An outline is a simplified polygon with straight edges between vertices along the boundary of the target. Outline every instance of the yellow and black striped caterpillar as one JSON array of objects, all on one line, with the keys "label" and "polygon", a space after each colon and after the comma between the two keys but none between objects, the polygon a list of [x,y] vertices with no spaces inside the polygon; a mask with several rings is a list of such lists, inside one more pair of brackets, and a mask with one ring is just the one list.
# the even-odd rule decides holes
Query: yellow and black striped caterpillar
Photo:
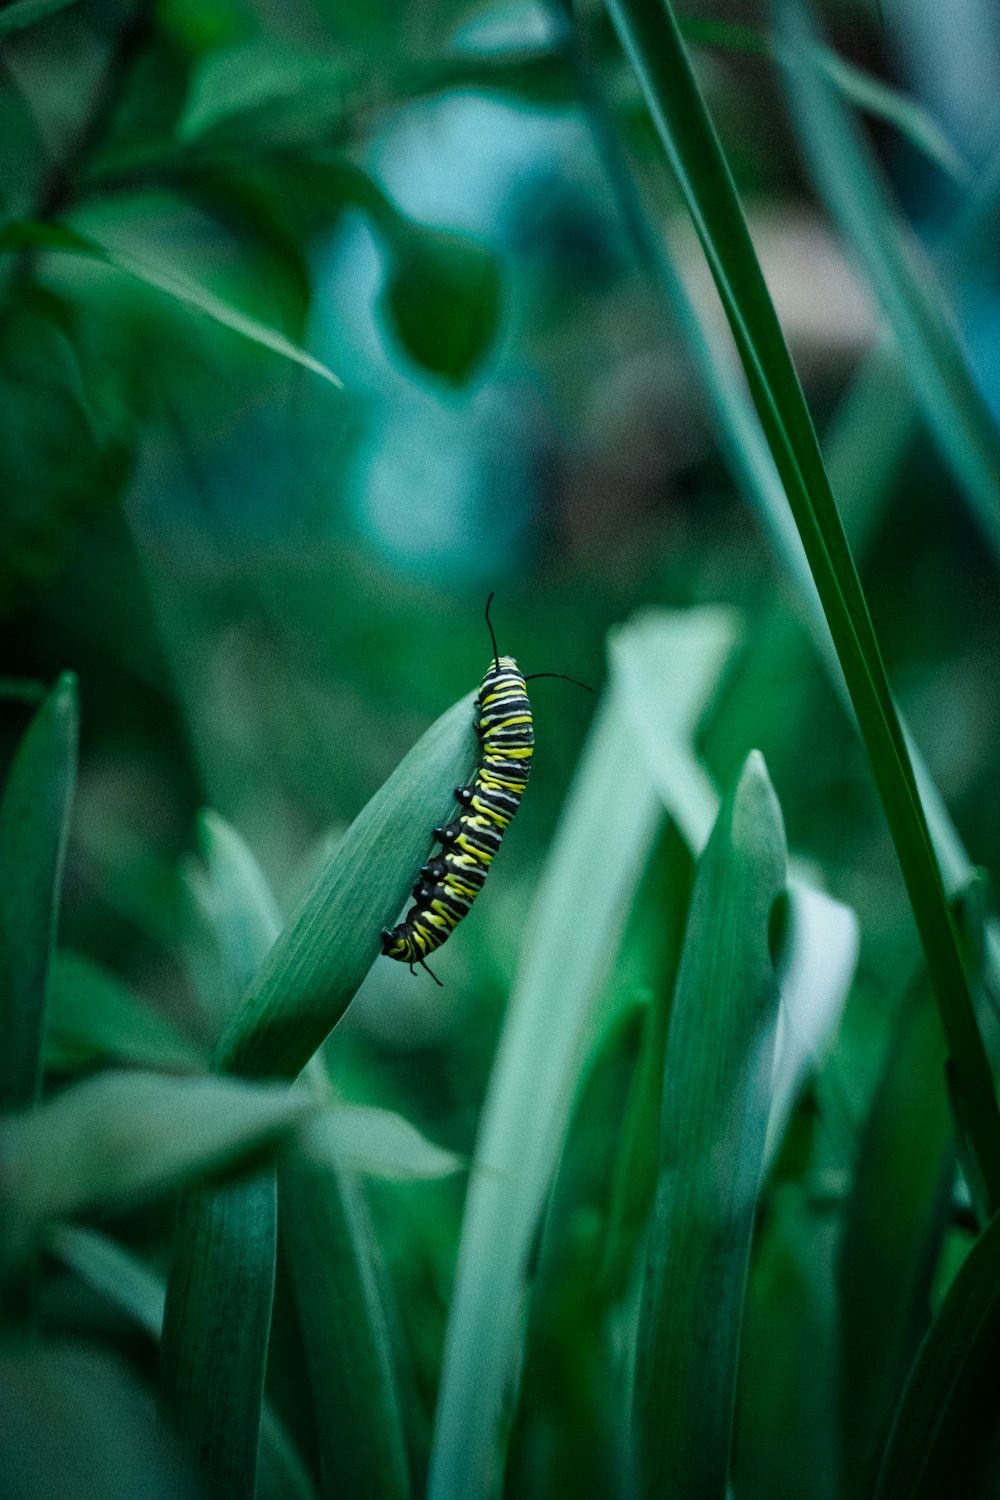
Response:
[{"label": "yellow and black striped caterpillar", "polygon": [[[492,593],[485,609],[493,647],[493,661],[483,679],[475,703],[475,723],[482,747],[473,783],[454,792],[462,811],[453,822],[432,832],[442,851],[424,864],[413,890],[414,904],[395,928],[381,932],[383,954],[398,961],[421,965],[439,983],[425,962],[428,955],[440,947],[467,913],[483,885],[506,828],[516,812],[528,780],[534,744],[532,714],[524,677],[513,657],[499,655],[489,615]],[[538,673],[532,677],[564,675],[552,673]]]}]

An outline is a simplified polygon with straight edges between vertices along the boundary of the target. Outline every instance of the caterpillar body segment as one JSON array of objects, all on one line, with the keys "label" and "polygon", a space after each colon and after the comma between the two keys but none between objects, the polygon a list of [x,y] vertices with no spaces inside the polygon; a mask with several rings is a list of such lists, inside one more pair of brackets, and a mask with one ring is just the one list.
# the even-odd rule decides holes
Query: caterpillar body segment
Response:
[{"label": "caterpillar body segment", "polygon": [[471,785],[454,790],[461,810],[453,822],[433,832],[442,849],[423,866],[413,890],[414,904],[399,925],[382,933],[382,953],[398,961],[427,968],[425,958],[439,948],[470,909],[482,885],[527,784],[533,750],[532,713],[525,680],[513,657],[495,655],[493,663],[482,680],[474,709],[482,753]]}]

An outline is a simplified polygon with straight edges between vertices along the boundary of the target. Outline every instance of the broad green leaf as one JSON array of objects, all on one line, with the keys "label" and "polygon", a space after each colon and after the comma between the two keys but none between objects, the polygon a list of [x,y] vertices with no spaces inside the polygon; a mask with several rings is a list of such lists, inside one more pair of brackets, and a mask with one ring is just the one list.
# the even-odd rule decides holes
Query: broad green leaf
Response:
[{"label": "broad green leaf", "polygon": [[1000,1113],[935,856],[905,735],[898,718],[866,602],[831,491],[809,412],[764,280],[725,158],[690,66],[669,0],[611,0],[610,13],[637,77],[699,237],[743,363],[760,420],[789,501],[857,717],[931,973],[971,1144],[992,1205],[1000,1204]]},{"label": "broad green leaf", "polygon": [[497,336],[500,321],[502,285],[499,266],[492,251],[465,235],[424,226],[400,219],[388,244],[390,262],[381,299],[383,315],[409,357],[422,368],[454,384],[466,383],[483,363]]},{"label": "broad green leaf", "polygon": [[108,1071],[68,1088],[30,1113],[0,1119],[0,1188],[11,1232],[22,1240],[48,1221],[88,1210],[118,1208],[171,1188],[184,1179],[226,1167],[284,1137],[318,1107],[307,1098],[290,1096],[286,1088],[214,1078],[175,1078],[149,1073]]},{"label": "broad green leaf", "polygon": [[293,1079],[332,1030],[380,951],[380,931],[394,923],[420,869],[432,849],[432,828],[448,821],[456,808],[451,790],[469,782],[479,755],[470,694],[452,707],[427,732],[356,819],[328,863],[288,921],[250,987],[246,1000],[220,1042],[216,1064],[221,1072]]},{"label": "broad green leaf", "polygon": [[[599,711],[567,801],[536,900],[534,917],[507,1012],[482,1117],[465,1209],[439,1395],[429,1481],[430,1500],[477,1500],[491,1494],[499,1461],[499,1436],[509,1380],[518,1355],[525,1276],[581,1069],[605,1018],[596,1014],[602,988],[662,815],[662,806],[623,709],[619,687]],[[655,691],[668,700],[675,689],[681,692],[690,729],[717,681],[721,619],[717,611],[705,611],[702,631],[692,630],[688,616],[665,617],[677,627],[675,660],[662,671]]]},{"label": "broad green leaf", "polygon": [[944,1495],[956,1500],[995,1494],[998,1479],[996,1377],[1000,1352],[1000,1217],[994,1217],[966,1257],[933,1321],[908,1378],[885,1451],[874,1500],[933,1500]]},{"label": "broad green leaf", "polygon": [[[156,1342],[161,1336],[166,1290],[162,1278],[134,1255],[104,1234],[72,1225],[54,1225],[46,1239],[46,1249],[116,1307],[123,1311]],[[265,1403],[261,1420],[258,1489],[258,1500],[315,1500],[314,1488],[302,1462],[272,1410]]]},{"label": "broad green leaf", "polygon": [[945,1084],[945,1056],[940,1024],[923,981],[906,999],[890,1039],[886,1059],[861,1138],[839,1254],[838,1274],[841,1323],[840,1396],[845,1494],[869,1495],[907,1371],[929,1322],[931,1282],[945,1228],[955,1175],[954,1133]]},{"label": "broad green leaf", "polygon": [[397,1349],[393,1347],[371,1226],[362,1196],[350,1175],[318,1163],[299,1150],[286,1155],[279,1170],[280,1240],[298,1313],[316,1421],[323,1495],[331,1500],[408,1500],[412,1487],[396,1370]]},{"label": "broad green leaf", "polygon": [[819,64],[813,31],[798,0],[778,7],[778,35],[793,114],[805,159],[824,199],[862,267],[899,345],[901,358],[926,421],[969,500],[985,536],[995,552],[1000,546],[1000,435],[970,368],[955,323],[941,290],[894,205],[870,149],[831,84],[828,63]]},{"label": "broad green leaf", "polygon": [[140,1495],[151,1500],[195,1500],[195,1493],[166,1436],[157,1429],[144,1390],[116,1359],[81,1346],[52,1344],[20,1348],[6,1344],[0,1351],[0,1387],[3,1391],[4,1416],[0,1429],[0,1493],[23,1500],[131,1500]]},{"label": "broad green leaf", "polygon": [[[221,1071],[294,1080],[336,1024],[380,950],[380,931],[395,920],[432,845],[432,829],[452,816],[454,786],[467,784],[479,755],[470,694],[452,707],[427,732],[357,818],[281,932],[217,1049],[216,1065]],[[241,1498],[252,1491],[275,1267],[275,1195],[273,1172],[216,1202],[208,1189],[186,1195],[175,1231],[161,1367],[161,1400],[188,1451],[197,1454],[215,1494]],[[236,1311],[229,1291],[236,1281],[242,1301]],[[239,1322],[238,1344],[234,1350],[233,1317]]]},{"label": "broad green leaf", "polygon": [[26,28],[74,4],[77,0],[13,0],[0,11],[0,39]]},{"label": "broad green leaf", "polygon": [[0,252],[31,249],[80,255],[112,267],[133,279],[164,294],[246,339],[311,371],[337,387],[343,386],[341,380],[322,363],[276,330],[234,307],[177,271],[147,262],[128,253],[102,244],[91,236],[65,225],[26,221],[5,226],[0,232]]},{"label": "broad green leaf", "polygon": [[47,1068],[63,1071],[79,1071],[105,1061],[144,1068],[186,1072],[204,1070],[207,1062],[196,1046],[181,1034],[166,1016],[142,1001],[120,980],[80,953],[62,949],[55,954],[47,986],[47,1021],[44,1057]]},{"label": "broad green leaf", "polygon": [[36,1100],[40,1086],[48,970],[55,942],[62,875],[75,784],[78,729],[76,677],[66,673],[42,704],[21,741],[7,779],[0,808],[0,1036],[0,1112],[28,1107]]},{"label": "broad green leaf", "polygon": [[433,1144],[401,1115],[385,1109],[356,1105],[333,1105],[301,1132],[300,1141],[302,1152],[315,1161],[334,1163],[343,1169],[396,1180],[436,1179],[463,1170],[465,1163],[453,1153]]},{"label": "broad green leaf", "polygon": [[662,1104],[660,1174],[647,1254],[643,1307],[638,1334],[635,1412],[639,1495],[650,1498],[672,1493],[724,1500],[726,1493],[742,1305],[768,1116],[779,996],[769,949],[772,912],[785,887],[785,848],[781,815],[761,757],[755,751],[723,806],[698,868],[667,1040]]}]

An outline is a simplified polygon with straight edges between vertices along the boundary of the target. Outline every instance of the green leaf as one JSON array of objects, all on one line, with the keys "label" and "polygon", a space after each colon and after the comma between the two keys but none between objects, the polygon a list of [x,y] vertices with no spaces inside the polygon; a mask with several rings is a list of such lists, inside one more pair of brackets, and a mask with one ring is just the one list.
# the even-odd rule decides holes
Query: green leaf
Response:
[{"label": "green leaf", "polygon": [[0,39],[26,28],[74,4],[77,0],[13,0],[0,11]]},{"label": "green leaf", "polygon": [[285,1087],[247,1084],[219,1078],[175,1078],[149,1073],[108,1071],[65,1090],[30,1113],[0,1119],[0,1190],[11,1232],[21,1241],[47,1221],[89,1210],[117,1208],[165,1191],[187,1178],[230,1166],[288,1134],[318,1107],[307,1098],[291,1097]]},{"label": "green leaf", "polygon": [[287,1154],[278,1172],[281,1244],[296,1304],[314,1408],[324,1495],[344,1500],[408,1500],[412,1488],[393,1344],[378,1268],[378,1255],[364,1200],[350,1175],[315,1162],[299,1150]]},{"label": "green leaf", "polygon": [[952,1500],[995,1493],[998,1478],[996,1376],[1000,1354],[1000,1217],[994,1217],[968,1254],[932,1324],[909,1375],[885,1452],[873,1500],[932,1500],[945,1494]]},{"label": "green leaf", "polygon": [[[467,1198],[444,1357],[429,1480],[430,1500],[479,1500],[492,1492],[504,1402],[510,1373],[517,1360],[525,1276],[581,1069],[605,1018],[596,1013],[602,987],[663,814],[652,780],[621,706],[617,681],[613,698],[599,709],[560,822],[535,904],[534,917],[506,1017],[481,1122]],[[706,610],[700,635],[685,617],[666,617],[677,626],[675,661],[655,689],[666,699],[683,678],[687,721],[690,726],[715,685],[719,667],[720,614]]]},{"label": "green leaf", "polygon": [[[198,1186],[182,1194],[174,1230],[174,1249],[167,1289],[159,1371],[159,1402],[165,1419],[198,1469],[207,1493],[217,1500],[243,1500],[255,1492],[267,1347],[273,1299],[276,1249],[276,1186],[274,1168],[265,1168],[249,1178],[218,1187]],[[289,1104],[288,1090],[276,1090]]]},{"label": "green leaf", "polygon": [[432,849],[432,828],[448,821],[454,812],[453,788],[469,783],[476,764],[478,751],[470,693],[451,708],[427,732],[357,818],[281,932],[218,1048],[218,1070],[250,1075],[294,1079],[333,1028],[380,951],[380,930],[394,923],[420,869]]},{"label": "green leaf", "polygon": [[66,673],[41,705],[19,745],[0,803],[0,1036],[0,1113],[29,1106],[36,1100],[40,1088],[47,977],[56,934],[62,876],[76,776],[78,713],[76,678]]},{"label": "green leaf", "polygon": [[497,337],[500,322],[502,285],[499,265],[492,251],[465,235],[415,224],[400,217],[389,244],[390,263],[381,299],[383,314],[408,356],[421,368],[457,386],[470,379],[486,358]]},{"label": "green leaf", "polygon": [[838,1276],[841,1317],[841,1411],[845,1493],[869,1494],[906,1374],[929,1322],[931,1282],[949,1212],[955,1173],[955,1145],[944,1074],[945,1056],[940,1024],[923,981],[907,998],[891,1035],[882,1072],[861,1138],[839,1254]]},{"label": "green leaf", "polygon": [[898,718],[866,602],[831,491],[810,416],[761,271],[725,158],[693,75],[669,0],[611,0],[611,16],[639,81],[698,234],[737,345],[757,410],[792,510],[865,743],[927,959],[972,1142],[992,1205],[1000,1204],[1000,1113],[904,733]]},{"label": "green leaf", "polygon": [[207,1062],[195,1045],[180,1034],[166,1016],[140,1000],[126,985],[84,955],[63,949],[55,954],[47,986],[47,1024],[44,1055],[46,1067],[59,1071],[79,1071],[104,1062],[171,1071],[203,1071]]},{"label": "green leaf", "polygon": [[109,266],[139,282],[164,294],[246,339],[279,355],[318,375],[338,388],[342,386],[341,380],[323,364],[276,330],[235,308],[177,271],[149,263],[126,252],[102,244],[91,236],[64,225],[24,221],[4,226],[0,233],[0,252],[32,249],[81,255]]},{"label": "green leaf", "polygon": [[769,1108],[779,998],[769,950],[771,915],[785,885],[785,847],[781,815],[761,757],[754,751],[722,808],[697,872],[669,1030],[663,1088],[660,1174],[647,1254],[643,1310],[638,1333],[635,1415],[640,1496],[687,1494],[724,1500],[726,1493],[742,1305]]},{"label": "green leaf", "polygon": [[334,1163],[340,1168],[399,1181],[434,1180],[461,1171],[466,1165],[460,1157],[432,1143],[401,1115],[385,1109],[355,1105],[333,1105],[303,1130],[300,1137],[302,1151],[315,1161]]},{"label": "green leaf", "polygon": [[[293,1079],[300,1073],[344,1011],[380,950],[380,931],[395,920],[432,845],[432,830],[452,815],[454,786],[468,784],[479,754],[470,694],[452,707],[427,732],[357,818],[279,936],[218,1047],[215,1062],[220,1071]],[[253,1490],[259,1408],[263,1385],[275,1270],[274,1174],[267,1174],[217,1200],[205,1189],[186,1195],[175,1231],[161,1366],[161,1400],[187,1450],[196,1455],[214,1494],[240,1500]]]},{"label": "green leaf", "polygon": [[798,0],[778,7],[778,33],[790,102],[806,162],[818,188],[861,266],[899,345],[901,359],[925,419],[974,510],[985,537],[996,553],[1000,549],[1000,434],[971,370],[952,314],[939,287],[894,204],[863,135],[842,104],[830,81],[828,60],[818,61],[815,37]]}]

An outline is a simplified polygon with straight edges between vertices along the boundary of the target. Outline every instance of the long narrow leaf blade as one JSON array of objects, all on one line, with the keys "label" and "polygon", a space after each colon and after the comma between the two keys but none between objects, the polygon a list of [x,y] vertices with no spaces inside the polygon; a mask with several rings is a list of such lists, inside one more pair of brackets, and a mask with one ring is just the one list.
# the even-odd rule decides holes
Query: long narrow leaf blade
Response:
[{"label": "long narrow leaf blade", "polygon": [[926,261],[922,260],[889,196],[871,152],[832,83],[826,62],[801,4],[794,0],[778,7],[778,36],[790,101],[805,160],[823,198],[861,265],[898,343],[903,364],[924,417],[972,506],[984,535],[996,554],[1000,547],[1000,435],[969,366],[954,319]]},{"label": "long narrow leaf blade", "polygon": [[75,784],[78,729],[76,678],[66,673],[45,700],[21,741],[0,803],[0,1037],[0,1113],[26,1107],[35,1102],[40,1088],[47,977],[55,939],[61,882]]},{"label": "long narrow leaf blade", "polygon": [[330,861],[281,932],[219,1046],[217,1065],[221,1071],[293,1079],[337,1022],[380,951],[380,930],[394,922],[419,870],[432,848],[432,828],[449,820],[455,808],[451,789],[469,783],[476,763],[478,749],[470,695],[453,706],[428,731],[356,819]]},{"label": "long narrow leaf blade", "polygon": [[346,1500],[406,1500],[413,1492],[389,1326],[381,1288],[376,1277],[371,1228],[360,1193],[350,1177],[297,1153],[290,1153],[279,1170],[281,1239],[298,1311],[315,1410],[324,1497]]},{"label": "long narrow leaf blade", "polygon": [[123,274],[163,294],[245,339],[307,369],[336,387],[342,387],[342,381],[325,365],[278,331],[230,304],[177,271],[147,262],[127,252],[102,244],[91,236],[65,225],[36,222],[8,224],[0,233],[0,252],[27,249],[47,250],[80,255],[113,267]]},{"label": "long narrow leaf blade", "polygon": [[898,718],[864,595],[829,485],[809,412],[753,247],[729,169],[689,64],[670,0],[609,0],[610,12],[643,91],[698,234],[737,345],[755,403],[790,504],[827,619],[868,753],[929,967],[952,1061],[970,1148],[993,1207],[1000,1205],[1000,1110],[932,845],[906,740]]},{"label": "long narrow leaf blade", "polygon": [[[329,862],[281,932],[217,1049],[216,1064],[220,1071],[292,1080],[300,1073],[344,1011],[379,951],[379,930],[394,921],[431,846],[433,828],[451,816],[454,786],[468,784],[478,755],[470,694],[452,707],[428,731],[355,820]],[[259,1416],[274,1288],[276,1241],[274,1172],[262,1175],[216,1208],[207,1189],[187,1196],[175,1232],[161,1360],[161,1401],[188,1451],[198,1455],[214,1493],[235,1499],[253,1492]],[[234,1279],[240,1284],[243,1305],[234,1310],[229,1289]],[[237,1336],[230,1322],[241,1319]]]},{"label": "long narrow leaf blade", "polygon": [[[499,1434],[510,1375],[517,1358],[525,1274],[588,1043],[599,1020],[595,1014],[600,982],[613,958],[625,918],[662,816],[662,806],[621,704],[619,686],[599,712],[568,800],[537,898],[534,922],[511,999],[485,1104],[465,1210],[438,1403],[429,1482],[430,1500],[477,1500],[492,1494],[500,1452]],[[661,663],[658,690],[666,704],[684,704],[673,724],[679,742],[682,725],[691,733],[721,668],[720,636],[731,636],[731,622],[712,610],[674,618],[676,651],[668,673],[651,620],[648,631]],[[660,618],[661,629],[669,629],[670,616]]]},{"label": "long narrow leaf blade", "polygon": [[[995,1216],[967,1256],[932,1324],[907,1382],[884,1456],[874,1500],[932,1500],[947,1494],[951,1500],[996,1493],[998,1425],[995,1376],[1000,1360],[1000,1218]],[[984,1483],[988,1463],[993,1463],[988,1483]]]},{"label": "long narrow leaf blade", "polygon": [[785,887],[785,846],[781,815],[761,757],[755,751],[723,806],[698,868],[668,1036],[661,1121],[661,1168],[648,1249],[643,1308],[637,1346],[636,1425],[639,1494],[650,1499],[670,1494],[725,1500],[734,1405],[740,1319],[769,1109],[778,995],[768,942],[772,909]]}]

